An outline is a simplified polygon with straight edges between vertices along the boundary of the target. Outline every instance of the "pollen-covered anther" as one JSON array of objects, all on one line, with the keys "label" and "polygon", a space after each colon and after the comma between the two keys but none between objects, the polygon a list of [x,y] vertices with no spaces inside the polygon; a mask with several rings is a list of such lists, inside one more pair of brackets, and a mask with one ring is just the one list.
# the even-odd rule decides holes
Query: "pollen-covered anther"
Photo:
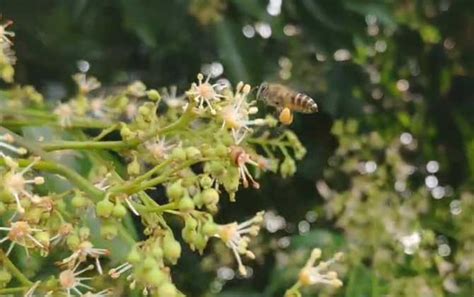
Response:
[{"label": "pollen-covered anther", "polygon": [[246,189],[249,185],[249,180],[253,188],[258,189],[260,188],[260,184],[255,181],[247,167],[246,164],[250,164],[259,168],[259,164],[251,158],[251,156],[241,147],[237,146],[233,146],[231,149],[231,159],[238,167],[240,177],[242,180],[242,184]]},{"label": "pollen-covered anther", "polygon": [[260,229],[260,225],[263,221],[263,217],[264,211],[259,212],[252,218],[239,224],[235,222],[228,224],[219,226],[218,231],[216,235],[218,237],[225,243],[227,247],[231,249],[238,264],[238,267],[240,274],[245,276],[247,273],[246,269],[242,262],[241,255],[243,255],[251,259],[255,259],[255,255],[252,252],[248,250],[248,245],[250,241],[250,236],[256,236]]}]

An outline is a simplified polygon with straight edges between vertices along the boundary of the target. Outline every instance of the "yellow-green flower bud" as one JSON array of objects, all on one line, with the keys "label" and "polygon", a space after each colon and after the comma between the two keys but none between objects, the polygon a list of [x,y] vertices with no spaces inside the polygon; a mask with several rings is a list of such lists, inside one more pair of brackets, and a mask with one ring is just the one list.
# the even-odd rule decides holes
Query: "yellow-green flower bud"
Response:
[{"label": "yellow-green flower bud", "polygon": [[193,196],[193,200],[196,207],[201,208],[203,204],[202,195],[201,193],[197,193],[197,194]]},{"label": "yellow-green flower bud", "polygon": [[98,216],[104,218],[109,218],[112,213],[114,206],[114,205],[111,201],[106,198],[97,203],[96,207],[96,211]]},{"label": "yellow-green flower bud", "polygon": [[163,250],[165,259],[167,259],[171,264],[175,265],[180,257],[181,255],[181,246],[179,242],[174,239],[171,235],[166,235],[163,240]]},{"label": "yellow-green flower bud", "polygon": [[157,101],[161,99],[161,97],[158,91],[154,89],[151,89],[146,92],[148,98],[153,101]]},{"label": "yellow-green flower bud", "polygon": [[125,206],[124,206],[120,203],[116,203],[114,207],[113,208],[112,215],[117,218],[120,219],[124,218],[126,216],[127,212],[127,210]]},{"label": "yellow-green flower bud", "polygon": [[151,251],[152,254],[155,259],[160,260],[163,258],[163,251],[161,247],[159,246],[154,246]]},{"label": "yellow-green flower bud", "polygon": [[280,172],[283,178],[285,178],[294,175],[296,171],[296,166],[295,161],[291,158],[287,157],[282,163],[280,167]]},{"label": "yellow-green flower bud", "polygon": [[76,193],[76,195],[71,199],[71,203],[74,208],[83,208],[87,206],[88,204],[88,199],[85,197],[80,193]]},{"label": "yellow-green flower bud", "polygon": [[185,149],[187,158],[193,160],[193,159],[197,159],[201,157],[201,153],[200,150],[195,147],[191,146],[192,147],[188,147]]},{"label": "yellow-green flower bud", "polygon": [[215,154],[219,157],[226,157],[228,155],[229,151],[228,147],[222,144],[218,144],[215,149]]},{"label": "yellow-green flower bud", "polygon": [[177,296],[177,290],[175,286],[171,283],[170,282],[166,282],[162,284],[159,287],[157,292],[158,296],[175,297]]},{"label": "yellow-green flower bud", "polygon": [[180,211],[187,212],[194,209],[194,201],[187,195],[184,196],[184,197],[179,200],[178,206]]},{"label": "yellow-green flower bud", "polygon": [[79,236],[81,240],[85,240],[85,239],[89,238],[90,234],[90,229],[87,227],[81,227],[79,230]]},{"label": "yellow-green flower bud", "polygon": [[143,261],[143,269],[146,270],[151,270],[159,266],[157,261],[152,257],[148,255],[148,257],[147,255]]},{"label": "yellow-green flower bud", "polygon": [[130,251],[127,257],[127,261],[133,264],[135,264],[141,261],[142,259],[142,255],[140,251],[139,251],[137,246],[134,246]]},{"label": "yellow-green flower bud", "polygon": [[[165,280],[166,282],[166,274],[162,271],[156,266],[151,269],[144,274],[144,279],[146,283],[152,286],[157,286],[161,285]],[[169,296],[167,295],[157,295],[160,296]]]},{"label": "yellow-green flower bud", "polygon": [[218,225],[213,222],[209,221],[208,221],[203,225],[202,230],[203,234],[210,237],[215,235],[218,231]]},{"label": "yellow-green flower bud", "polygon": [[48,247],[49,245],[50,240],[50,236],[49,232],[43,231],[39,232],[37,232],[34,237],[45,247]]},{"label": "yellow-green flower bud", "polygon": [[181,180],[179,180],[175,182],[168,186],[166,190],[168,198],[172,201],[176,201],[180,199],[185,193],[185,189],[184,188],[181,184]]},{"label": "yellow-green flower bud", "polygon": [[123,139],[125,139],[125,140],[134,138],[135,134],[126,124],[123,124],[120,130],[120,133]]},{"label": "yellow-green flower bud", "polygon": [[171,158],[175,160],[181,161],[185,161],[186,159],[186,152],[183,148],[179,147],[177,147],[173,149],[171,153]]},{"label": "yellow-green flower bud", "polygon": [[135,156],[132,162],[130,162],[127,166],[127,173],[131,176],[136,176],[140,174],[141,170],[140,164]]},{"label": "yellow-green flower bud", "polygon": [[12,275],[7,270],[3,269],[1,269],[0,272],[0,288],[4,288],[10,282],[12,278]]},{"label": "yellow-green flower bud", "polygon": [[201,253],[202,253],[205,248],[207,244],[208,240],[203,234],[199,233],[197,233],[195,238],[194,242],[193,242],[197,250]]},{"label": "yellow-green flower bud", "polygon": [[206,189],[201,193],[203,202],[207,205],[212,204],[217,204],[219,200],[219,194],[215,189],[211,188],[207,189]]},{"label": "yellow-green flower bud", "polygon": [[205,188],[210,188],[212,186],[213,182],[212,178],[210,176],[206,175],[205,175],[200,178],[200,183],[201,187],[207,189]]},{"label": "yellow-green flower bud", "polygon": [[111,240],[116,237],[118,233],[118,229],[116,225],[112,221],[111,223],[107,223],[102,225],[100,229],[100,233],[101,237],[107,240]]},{"label": "yellow-green flower bud", "polygon": [[66,242],[67,245],[70,250],[76,250],[79,245],[81,241],[78,235],[72,234],[67,237]]}]

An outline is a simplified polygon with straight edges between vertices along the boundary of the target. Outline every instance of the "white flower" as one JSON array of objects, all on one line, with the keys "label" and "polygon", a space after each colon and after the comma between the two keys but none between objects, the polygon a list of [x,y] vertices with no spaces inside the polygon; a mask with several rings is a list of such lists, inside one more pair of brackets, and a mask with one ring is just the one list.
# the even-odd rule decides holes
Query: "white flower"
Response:
[{"label": "white flower", "polygon": [[57,115],[58,116],[58,120],[61,127],[70,127],[72,124],[72,118],[74,114],[74,112],[72,108],[69,104],[60,104],[54,109],[53,113]]},{"label": "white flower", "polygon": [[198,84],[194,83],[192,84],[191,88],[187,93],[188,96],[192,96],[194,101],[198,104],[198,110],[205,110],[204,104],[205,102],[212,114],[216,114],[216,111],[212,104],[221,101],[222,98],[225,98],[225,96],[218,93],[216,90],[220,85],[216,84],[211,85],[209,82],[210,76],[207,76],[206,80],[203,82],[204,76],[200,72],[197,77],[198,79]]},{"label": "white flower", "polygon": [[184,100],[184,95],[178,96],[177,95],[177,87],[172,85],[169,89],[165,88],[162,91],[162,98],[169,108],[173,108],[174,109],[178,108],[183,107],[188,103]]},{"label": "white flower", "polygon": [[92,277],[77,277],[81,274],[85,272],[94,268],[94,265],[90,265],[85,268],[81,270],[76,272],[77,269],[80,263],[78,263],[73,269],[69,269],[62,271],[59,275],[59,282],[62,288],[65,290],[68,297],[72,296],[71,291],[80,296],[84,295],[78,288],[82,287],[92,291],[94,289],[90,286],[83,284],[82,281],[92,279]]},{"label": "white flower", "polygon": [[42,230],[35,228],[31,228],[27,221],[19,221],[11,223],[10,227],[0,227],[0,230],[4,231],[8,231],[8,235],[0,239],[0,244],[8,240],[12,241],[7,251],[6,255],[8,255],[16,244],[23,246],[28,254],[28,248],[36,247],[44,248],[44,246],[33,236],[33,232],[41,232]]},{"label": "white flower", "polygon": [[151,154],[154,158],[158,160],[167,159],[171,150],[175,147],[177,146],[177,144],[168,142],[165,137],[161,137],[163,138],[158,138],[154,140],[148,141],[145,143],[145,147]]},{"label": "white flower", "polygon": [[82,94],[86,94],[100,87],[101,83],[94,77],[89,77],[88,79],[84,73],[78,73],[72,76],[79,88],[79,92]]},{"label": "white flower", "polygon": [[220,238],[232,251],[236,259],[238,266],[239,271],[242,275],[246,275],[247,273],[246,269],[242,262],[241,255],[244,255],[254,260],[255,256],[252,252],[248,250],[248,245],[250,241],[250,237],[248,235],[252,236],[256,236],[260,229],[260,225],[263,220],[264,211],[259,212],[252,218],[239,224],[236,222],[224,225],[219,225],[218,230],[216,236]]},{"label": "white flower", "polygon": [[14,44],[11,42],[10,37],[14,37],[15,35],[15,33],[11,31],[7,31],[6,28],[7,28],[13,24],[13,21],[9,20],[10,21],[6,21],[3,25],[0,25],[0,43],[6,43],[10,45]]},{"label": "white flower", "polygon": [[304,286],[308,286],[318,284],[327,284],[336,287],[342,287],[342,281],[338,277],[337,272],[328,270],[329,266],[335,262],[342,259],[342,253],[336,253],[333,258],[327,261],[321,261],[315,267],[315,263],[321,256],[321,249],[316,248],[312,251],[311,255],[306,264],[301,271],[299,275],[299,282]]},{"label": "white flower", "polygon": [[5,42],[0,42],[0,61],[1,63],[5,63],[9,65],[13,65],[15,64],[17,59],[16,58],[15,53],[10,46],[11,45]]},{"label": "white flower", "polygon": [[20,214],[24,213],[24,209],[20,201],[21,198],[26,197],[33,201],[34,195],[27,190],[27,186],[31,184],[39,185],[44,183],[44,178],[40,176],[35,177],[32,179],[25,179],[24,175],[39,161],[39,158],[36,159],[27,166],[22,171],[16,172],[18,165],[10,158],[5,156],[4,158],[6,162],[10,169],[3,178],[3,186],[5,190],[11,194],[14,198],[17,204],[17,209]]},{"label": "white flower", "polygon": [[82,241],[72,255],[62,260],[60,264],[68,264],[72,266],[77,263],[80,263],[86,261],[86,258],[89,257],[94,258],[96,263],[96,268],[101,275],[103,272],[102,267],[100,263],[99,258],[101,256],[109,255],[109,251],[106,249],[94,248],[92,243],[89,241]]},{"label": "white flower", "polygon": [[219,112],[219,114],[223,120],[222,128],[226,127],[230,129],[236,145],[239,144],[245,137],[250,130],[250,126],[261,125],[265,124],[265,119],[258,119],[250,120],[249,116],[258,112],[258,108],[254,105],[256,101],[247,102],[247,96],[250,92],[251,88],[250,85],[240,82],[237,86],[236,91],[230,102],[230,104],[223,107]]}]

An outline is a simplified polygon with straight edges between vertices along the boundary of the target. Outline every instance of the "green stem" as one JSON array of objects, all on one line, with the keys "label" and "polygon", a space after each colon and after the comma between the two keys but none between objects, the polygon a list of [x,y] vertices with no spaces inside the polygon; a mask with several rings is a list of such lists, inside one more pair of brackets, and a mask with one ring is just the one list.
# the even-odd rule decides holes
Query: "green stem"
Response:
[{"label": "green stem", "polygon": [[30,287],[33,283],[15,266],[5,254],[2,249],[1,251],[0,249],[0,261],[6,269],[10,271],[16,278],[16,279],[24,285]]},{"label": "green stem", "polygon": [[17,287],[13,288],[6,288],[0,289],[0,296],[9,295],[7,294],[12,294],[20,292],[24,292],[24,291],[28,290],[28,287]]},{"label": "green stem", "polygon": [[159,135],[163,135],[179,129],[188,124],[194,117],[192,110],[192,108],[188,108],[188,109],[179,120],[167,126],[160,129],[153,129],[149,131],[142,137],[128,141],[60,141],[45,143],[41,145],[42,149],[46,151],[51,151],[71,149],[79,150],[80,149],[88,150],[97,149],[120,150],[135,147],[155,136]]},{"label": "green stem", "polygon": [[177,204],[176,202],[173,202],[161,205],[160,205],[153,207],[149,207],[144,211],[147,212],[163,212],[169,210],[173,210],[177,208]]},{"label": "green stem", "polygon": [[67,149],[80,150],[104,149],[115,150],[119,150],[129,148],[135,146],[131,143],[128,143],[124,141],[58,141],[52,142],[42,144],[41,147],[46,151],[69,150]]}]

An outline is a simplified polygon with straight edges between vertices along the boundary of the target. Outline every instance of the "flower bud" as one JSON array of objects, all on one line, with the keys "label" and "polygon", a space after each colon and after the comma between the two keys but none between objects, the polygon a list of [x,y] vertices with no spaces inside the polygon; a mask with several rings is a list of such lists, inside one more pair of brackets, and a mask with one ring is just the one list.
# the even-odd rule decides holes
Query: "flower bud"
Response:
[{"label": "flower bud", "polygon": [[[144,275],[144,279],[146,283],[152,286],[158,286],[163,283],[166,279],[166,274],[158,268],[158,265],[154,267],[149,271],[147,271]],[[160,296],[169,296],[167,295],[157,295]]]},{"label": "flower bud", "polygon": [[76,250],[80,243],[81,242],[79,236],[72,234],[67,237],[66,242],[67,245],[70,250]]},{"label": "flower bud", "polygon": [[219,194],[215,189],[211,188],[207,189],[206,189],[201,193],[203,202],[207,205],[212,204],[217,204],[219,200]]},{"label": "flower bud", "polygon": [[203,231],[204,235],[211,237],[215,235],[218,231],[218,225],[211,221],[207,221],[203,226],[202,229],[202,233]]},{"label": "flower bud", "polygon": [[157,245],[152,248],[151,253],[155,259],[160,260],[163,258],[163,249],[159,246]]},{"label": "flower bud", "polygon": [[180,211],[187,212],[194,209],[194,201],[187,195],[184,196],[184,197],[179,200],[178,206]]},{"label": "flower bud", "polygon": [[184,188],[181,184],[181,180],[179,180],[175,182],[168,186],[166,190],[168,198],[172,201],[176,201],[180,199],[185,193],[185,189]]},{"label": "flower bud", "polygon": [[162,98],[161,97],[158,91],[154,89],[153,89],[146,91],[147,96],[150,100],[154,101],[158,101]]},{"label": "flower bud", "polygon": [[177,296],[177,290],[175,286],[171,283],[169,282],[165,282],[159,286],[157,293],[158,296],[175,297]]},{"label": "flower bud", "polygon": [[168,234],[164,237],[163,242],[163,248],[164,256],[171,264],[175,265],[180,257],[181,255],[181,246],[178,241],[177,241],[170,235]]},{"label": "flower bud", "polygon": [[130,251],[127,257],[127,261],[131,263],[131,264],[135,264],[139,263],[142,259],[142,255],[140,251],[139,251],[137,246],[134,246]]},{"label": "flower bud", "polygon": [[140,164],[135,156],[132,162],[130,162],[127,166],[127,173],[132,176],[136,176],[140,174],[141,171]]},{"label": "flower bud", "polygon": [[118,219],[121,219],[125,217],[127,213],[127,210],[125,206],[124,206],[120,203],[116,203],[112,211],[112,215]]},{"label": "flower bud", "polygon": [[210,176],[206,175],[205,175],[200,178],[200,183],[201,187],[207,189],[205,188],[210,188],[212,186],[213,182],[212,178]]},{"label": "flower bud", "polygon": [[186,152],[183,148],[179,147],[177,147],[173,149],[171,153],[171,158],[175,160],[181,161],[185,161],[186,159]]},{"label": "flower bud", "polygon": [[85,240],[85,239],[89,238],[90,234],[90,229],[87,227],[81,227],[79,230],[79,237],[81,240]]},{"label": "flower bud", "polygon": [[86,207],[88,203],[88,199],[85,197],[80,193],[76,193],[76,195],[71,199],[71,203],[74,208],[82,208]]},{"label": "flower bud", "polygon": [[43,247],[47,248],[49,245],[50,240],[50,236],[49,232],[43,231],[39,232],[37,232],[34,237],[41,243]]},{"label": "flower bud", "polygon": [[202,194],[201,193],[197,193],[197,194],[193,196],[193,200],[196,207],[201,208],[203,204]]},{"label": "flower bud", "polygon": [[209,172],[214,176],[218,176],[222,175],[225,171],[225,168],[222,162],[216,161],[214,161],[209,163]]},{"label": "flower bud", "polygon": [[195,147],[191,146],[192,147],[187,147],[185,150],[187,158],[193,160],[193,159],[197,159],[201,157],[201,153],[200,150]]},{"label": "flower bud", "polygon": [[207,244],[208,240],[203,234],[199,233],[197,233],[195,238],[194,240],[194,244],[197,250],[201,253],[202,253],[205,248]]},{"label": "flower bud", "polygon": [[102,225],[100,229],[100,233],[101,237],[107,240],[111,240],[116,237],[118,233],[118,229],[116,225],[112,222],[111,223],[107,223]]},{"label": "flower bud", "polygon": [[3,269],[1,269],[0,272],[0,288],[4,288],[10,282],[12,278],[12,275],[7,270]]},{"label": "flower bud", "polygon": [[228,155],[229,151],[228,147],[222,144],[218,144],[215,148],[215,154],[220,157],[224,157]]},{"label": "flower bud", "polygon": [[4,203],[0,201],[0,215],[2,215],[6,212],[7,208],[5,204]]},{"label": "flower bud", "polygon": [[296,171],[296,165],[293,159],[288,157],[282,162],[282,163],[280,167],[280,172],[283,178],[285,178],[294,175]]},{"label": "flower bud", "polygon": [[123,124],[120,130],[120,133],[123,139],[127,140],[131,139],[135,137],[135,133],[133,132],[132,131],[127,125]]},{"label": "flower bud", "polygon": [[103,218],[109,218],[112,213],[114,206],[114,204],[106,198],[97,203],[96,208],[97,215]]}]

